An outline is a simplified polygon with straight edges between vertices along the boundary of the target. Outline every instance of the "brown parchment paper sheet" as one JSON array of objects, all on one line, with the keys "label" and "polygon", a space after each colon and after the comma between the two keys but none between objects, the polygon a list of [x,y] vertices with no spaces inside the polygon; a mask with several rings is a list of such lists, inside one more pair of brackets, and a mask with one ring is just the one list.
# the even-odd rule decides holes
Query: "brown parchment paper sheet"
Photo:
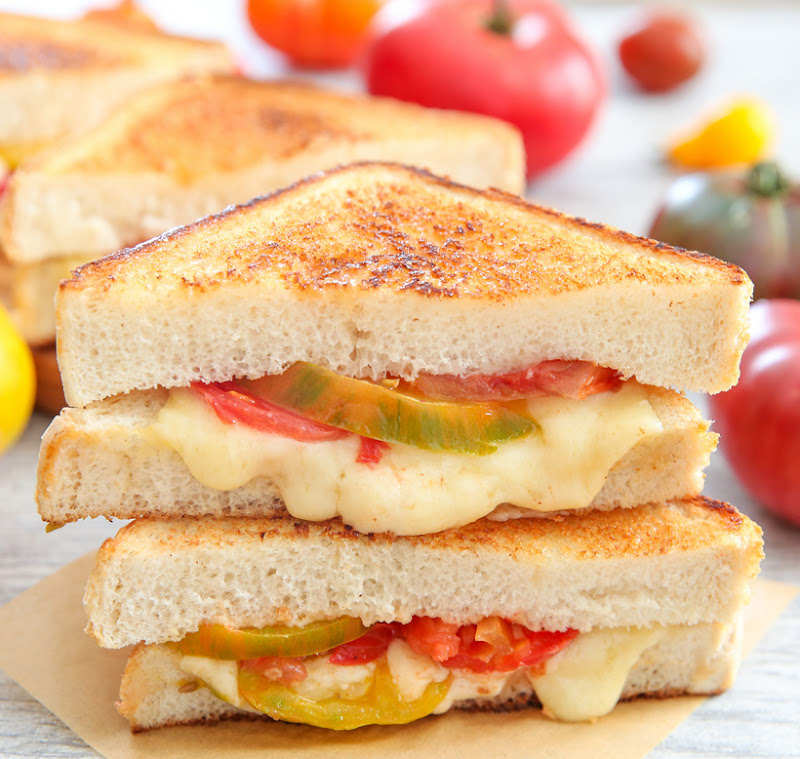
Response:
[{"label": "brown parchment paper sheet", "polygon": [[[536,710],[500,714],[452,713],[404,726],[362,728],[349,733],[335,733],[305,726],[276,723],[232,722],[212,726],[168,728],[133,736],[113,706],[128,652],[102,650],[84,634],[83,589],[95,556],[91,553],[62,568],[0,609],[0,667],[97,751],[110,759],[131,759],[157,756],[161,759],[245,758],[268,750],[270,759],[299,758],[358,759],[375,756],[408,757],[431,756],[458,759],[480,755],[502,758],[538,756],[570,759],[588,756],[613,759],[637,759],[645,755],[706,699],[697,697],[624,703],[595,724],[562,724],[548,721]],[[757,581],[753,599],[747,610],[745,625],[745,651],[750,651],[799,589],[773,581]]]}]

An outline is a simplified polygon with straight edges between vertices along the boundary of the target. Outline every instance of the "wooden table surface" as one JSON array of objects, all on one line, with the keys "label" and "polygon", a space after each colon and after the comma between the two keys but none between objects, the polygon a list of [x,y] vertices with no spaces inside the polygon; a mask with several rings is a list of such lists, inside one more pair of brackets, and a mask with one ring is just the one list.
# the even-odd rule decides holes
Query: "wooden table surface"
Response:
[{"label": "wooden table surface", "polygon": [[[782,133],[776,154],[797,177],[800,171],[800,7],[791,3],[729,6],[717,3],[695,8],[710,38],[711,56],[703,74],[681,91],[660,97],[643,97],[627,86],[615,64],[614,43],[631,8],[593,4],[572,9],[579,27],[606,56],[609,69],[609,98],[602,115],[586,142],[569,162],[529,187],[529,197],[564,210],[643,234],[672,175],[658,159],[658,147],[669,133],[689,122],[705,108],[738,93],[756,94],[768,101],[778,115]],[[797,596],[743,665],[735,688],[722,696],[710,699],[651,753],[653,759],[688,757],[800,757],[800,600]],[[0,459],[0,605],[75,558],[97,546],[119,526],[100,520],[73,525],[48,535],[35,511],[33,496],[38,441],[49,419],[37,414],[20,442]],[[0,757],[93,757],[95,753],[19,686],[0,671]],[[141,4],[173,31],[224,38],[237,52],[250,74],[264,76],[281,71],[282,62],[257,44],[245,27],[237,4],[224,0],[158,2],[142,0]],[[800,586],[800,531],[770,516],[742,492],[719,452],[709,469],[705,493],[734,503],[763,526],[767,545],[763,576]],[[73,15],[88,4],[80,0],[0,0],[0,9],[64,16]],[[352,74],[321,77],[329,85],[358,89],[358,81]]]}]

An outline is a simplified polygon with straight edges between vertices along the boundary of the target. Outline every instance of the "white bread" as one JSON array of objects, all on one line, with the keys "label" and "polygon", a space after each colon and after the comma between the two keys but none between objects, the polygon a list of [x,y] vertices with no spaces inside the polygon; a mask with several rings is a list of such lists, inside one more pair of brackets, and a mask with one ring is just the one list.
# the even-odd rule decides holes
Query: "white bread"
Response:
[{"label": "white bread", "polygon": [[192,73],[233,71],[233,62],[227,49],[221,43],[187,39],[129,25],[92,20],[63,21],[0,12],[0,25],[3,37],[0,62],[3,74],[0,78],[0,151],[12,164],[59,138],[91,126],[129,96],[147,87]]},{"label": "white bread", "polygon": [[[41,517],[51,523],[64,523],[87,517],[105,516],[126,519],[142,516],[260,516],[283,511],[279,488],[269,477],[258,477],[243,487],[225,491],[207,487],[194,478],[178,453],[148,432],[167,397],[164,390],[138,392],[95,403],[85,409],[67,408],[54,420],[42,438],[36,499]],[[650,387],[647,395],[665,430],[642,440],[617,463],[591,507],[612,508],[693,495],[701,491],[704,471],[717,440],[690,401],[674,392]],[[532,515],[536,513],[502,506],[496,517]]]},{"label": "white bread", "polygon": [[501,523],[482,520],[457,530],[416,537],[358,534],[333,521],[315,524],[283,518],[135,520],[102,546],[84,596],[89,632],[101,646],[116,648],[140,642],[157,643],[180,639],[204,623],[221,623],[236,627],[261,627],[275,624],[296,625],[345,615],[359,617],[367,624],[383,621],[409,622],[413,615],[438,617],[463,625],[494,615],[518,621],[535,631],[713,623],[730,624],[747,599],[762,556],[761,530],[731,506],[701,498],[686,501],[569,515],[559,519],[527,519]]},{"label": "white bread", "polygon": [[61,280],[71,277],[71,271],[86,262],[86,256],[72,256],[57,258],[30,264],[15,264],[3,258],[0,244],[0,275],[7,283],[5,299],[9,306],[12,319],[25,340],[32,346],[41,347],[55,344],[55,314],[54,295]]},{"label": "white bread", "polygon": [[[0,244],[12,261],[30,263],[63,256],[81,256],[84,263],[252,197],[276,190],[316,171],[360,160],[389,160],[420,166],[467,184],[522,193],[525,180],[524,149],[517,129],[497,119],[459,112],[435,110],[384,98],[344,94],[290,82],[262,82],[218,76],[184,80],[149,89],[128,101],[94,129],[63,143],[28,162],[12,177],[0,220]],[[59,283],[50,276],[46,282],[52,295]]]},{"label": "white bread", "polygon": [[[663,638],[644,651],[630,672],[622,691],[622,700],[639,696],[662,697],[690,694],[707,695],[718,693],[731,686],[738,665],[740,650],[737,620],[721,629],[719,625],[705,624],[671,627]],[[117,707],[135,732],[166,726],[199,723],[212,723],[228,718],[265,719],[269,717],[240,709],[219,699],[199,683],[193,690],[191,678],[179,668],[180,656],[175,650],[163,645],[137,646],[131,655],[123,677]],[[497,696],[455,701],[452,708],[473,711],[499,711],[540,705],[529,681],[525,676],[513,679]]]},{"label": "white bread", "polygon": [[292,187],[84,266],[61,285],[57,298],[59,361],[67,402],[75,407],[131,390],[277,373],[296,360],[310,361],[352,376],[414,378],[420,371],[443,374],[503,373],[551,358],[582,359],[612,367],[647,384],[715,392],[733,385],[747,337],[747,312],[752,285],[744,272],[729,264],[562,215],[497,191],[476,191],[410,168],[387,164],[360,164],[318,175]]}]

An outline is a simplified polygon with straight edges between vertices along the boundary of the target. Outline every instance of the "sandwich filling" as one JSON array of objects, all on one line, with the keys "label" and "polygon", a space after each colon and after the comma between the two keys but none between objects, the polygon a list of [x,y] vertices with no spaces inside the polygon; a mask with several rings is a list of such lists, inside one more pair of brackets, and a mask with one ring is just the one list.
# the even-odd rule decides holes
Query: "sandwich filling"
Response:
[{"label": "sandwich filling", "polygon": [[219,490],[233,490],[260,476],[274,481],[290,515],[316,522],[337,517],[361,532],[390,532],[400,535],[424,534],[472,523],[504,503],[541,513],[589,507],[616,463],[641,440],[664,429],[643,388],[634,381],[621,382],[614,372],[580,362],[546,362],[523,372],[495,377],[426,377],[410,388],[397,381],[371,382],[344,377],[312,365],[294,365],[285,374],[242,383],[195,384],[191,389],[173,389],[149,434],[179,453],[192,475],[205,486]]},{"label": "sandwich filling", "polygon": [[[521,625],[495,617],[462,626],[427,617],[414,617],[408,625],[379,623],[365,630],[357,620],[346,618],[303,628],[270,628],[260,631],[235,631],[215,624],[172,645],[181,654],[180,669],[192,677],[180,686],[184,692],[207,686],[217,697],[238,708],[266,714],[276,719],[344,730],[371,724],[400,724],[449,710],[455,703],[513,693],[513,688],[533,689],[549,717],[570,721],[593,719],[611,711],[619,699],[629,673],[644,651],[659,641],[667,628],[599,630],[580,634],[574,630],[556,632],[528,630]],[[303,656],[266,655],[255,658],[235,658],[246,651],[310,651]],[[357,639],[329,647],[330,641],[358,634],[360,628],[365,631]],[[295,638],[288,642],[287,632]]]}]

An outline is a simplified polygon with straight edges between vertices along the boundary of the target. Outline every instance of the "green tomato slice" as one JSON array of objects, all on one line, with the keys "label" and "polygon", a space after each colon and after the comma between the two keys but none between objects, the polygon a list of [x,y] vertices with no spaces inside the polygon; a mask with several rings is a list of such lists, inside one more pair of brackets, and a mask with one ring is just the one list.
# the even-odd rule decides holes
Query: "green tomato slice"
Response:
[{"label": "green tomato slice", "polygon": [[343,617],[335,620],[321,621],[302,627],[267,627],[259,629],[234,629],[218,624],[204,625],[196,632],[171,645],[184,655],[200,656],[226,660],[239,660],[263,657],[296,657],[317,654],[361,637],[367,629],[358,618]]},{"label": "green tomato slice", "polygon": [[299,723],[336,730],[349,730],[372,724],[405,724],[429,715],[444,698],[450,686],[451,675],[444,681],[428,685],[420,698],[412,702],[404,702],[396,687],[386,661],[382,659],[376,667],[373,682],[364,698],[352,700],[337,698],[326,699],[318,702],[301,697],[289,688],[268,680],[257,674],[243,669],[239,670],[239,693],[254,708],[277,720]]},{"label": "green tomato slice", "polygon": [[346,377],[313,364],[298,361],[280,375],[269,375],[257,380],[242,381],[242,385],[260,397],[281,407],[288,408],[316,421],[376,440],[401,443],[430,450],[486,455],[495,451],[499,443],[527,435],[539,428],[534,421],[501,404],[438,401],[424,400],[380,384]]}]

